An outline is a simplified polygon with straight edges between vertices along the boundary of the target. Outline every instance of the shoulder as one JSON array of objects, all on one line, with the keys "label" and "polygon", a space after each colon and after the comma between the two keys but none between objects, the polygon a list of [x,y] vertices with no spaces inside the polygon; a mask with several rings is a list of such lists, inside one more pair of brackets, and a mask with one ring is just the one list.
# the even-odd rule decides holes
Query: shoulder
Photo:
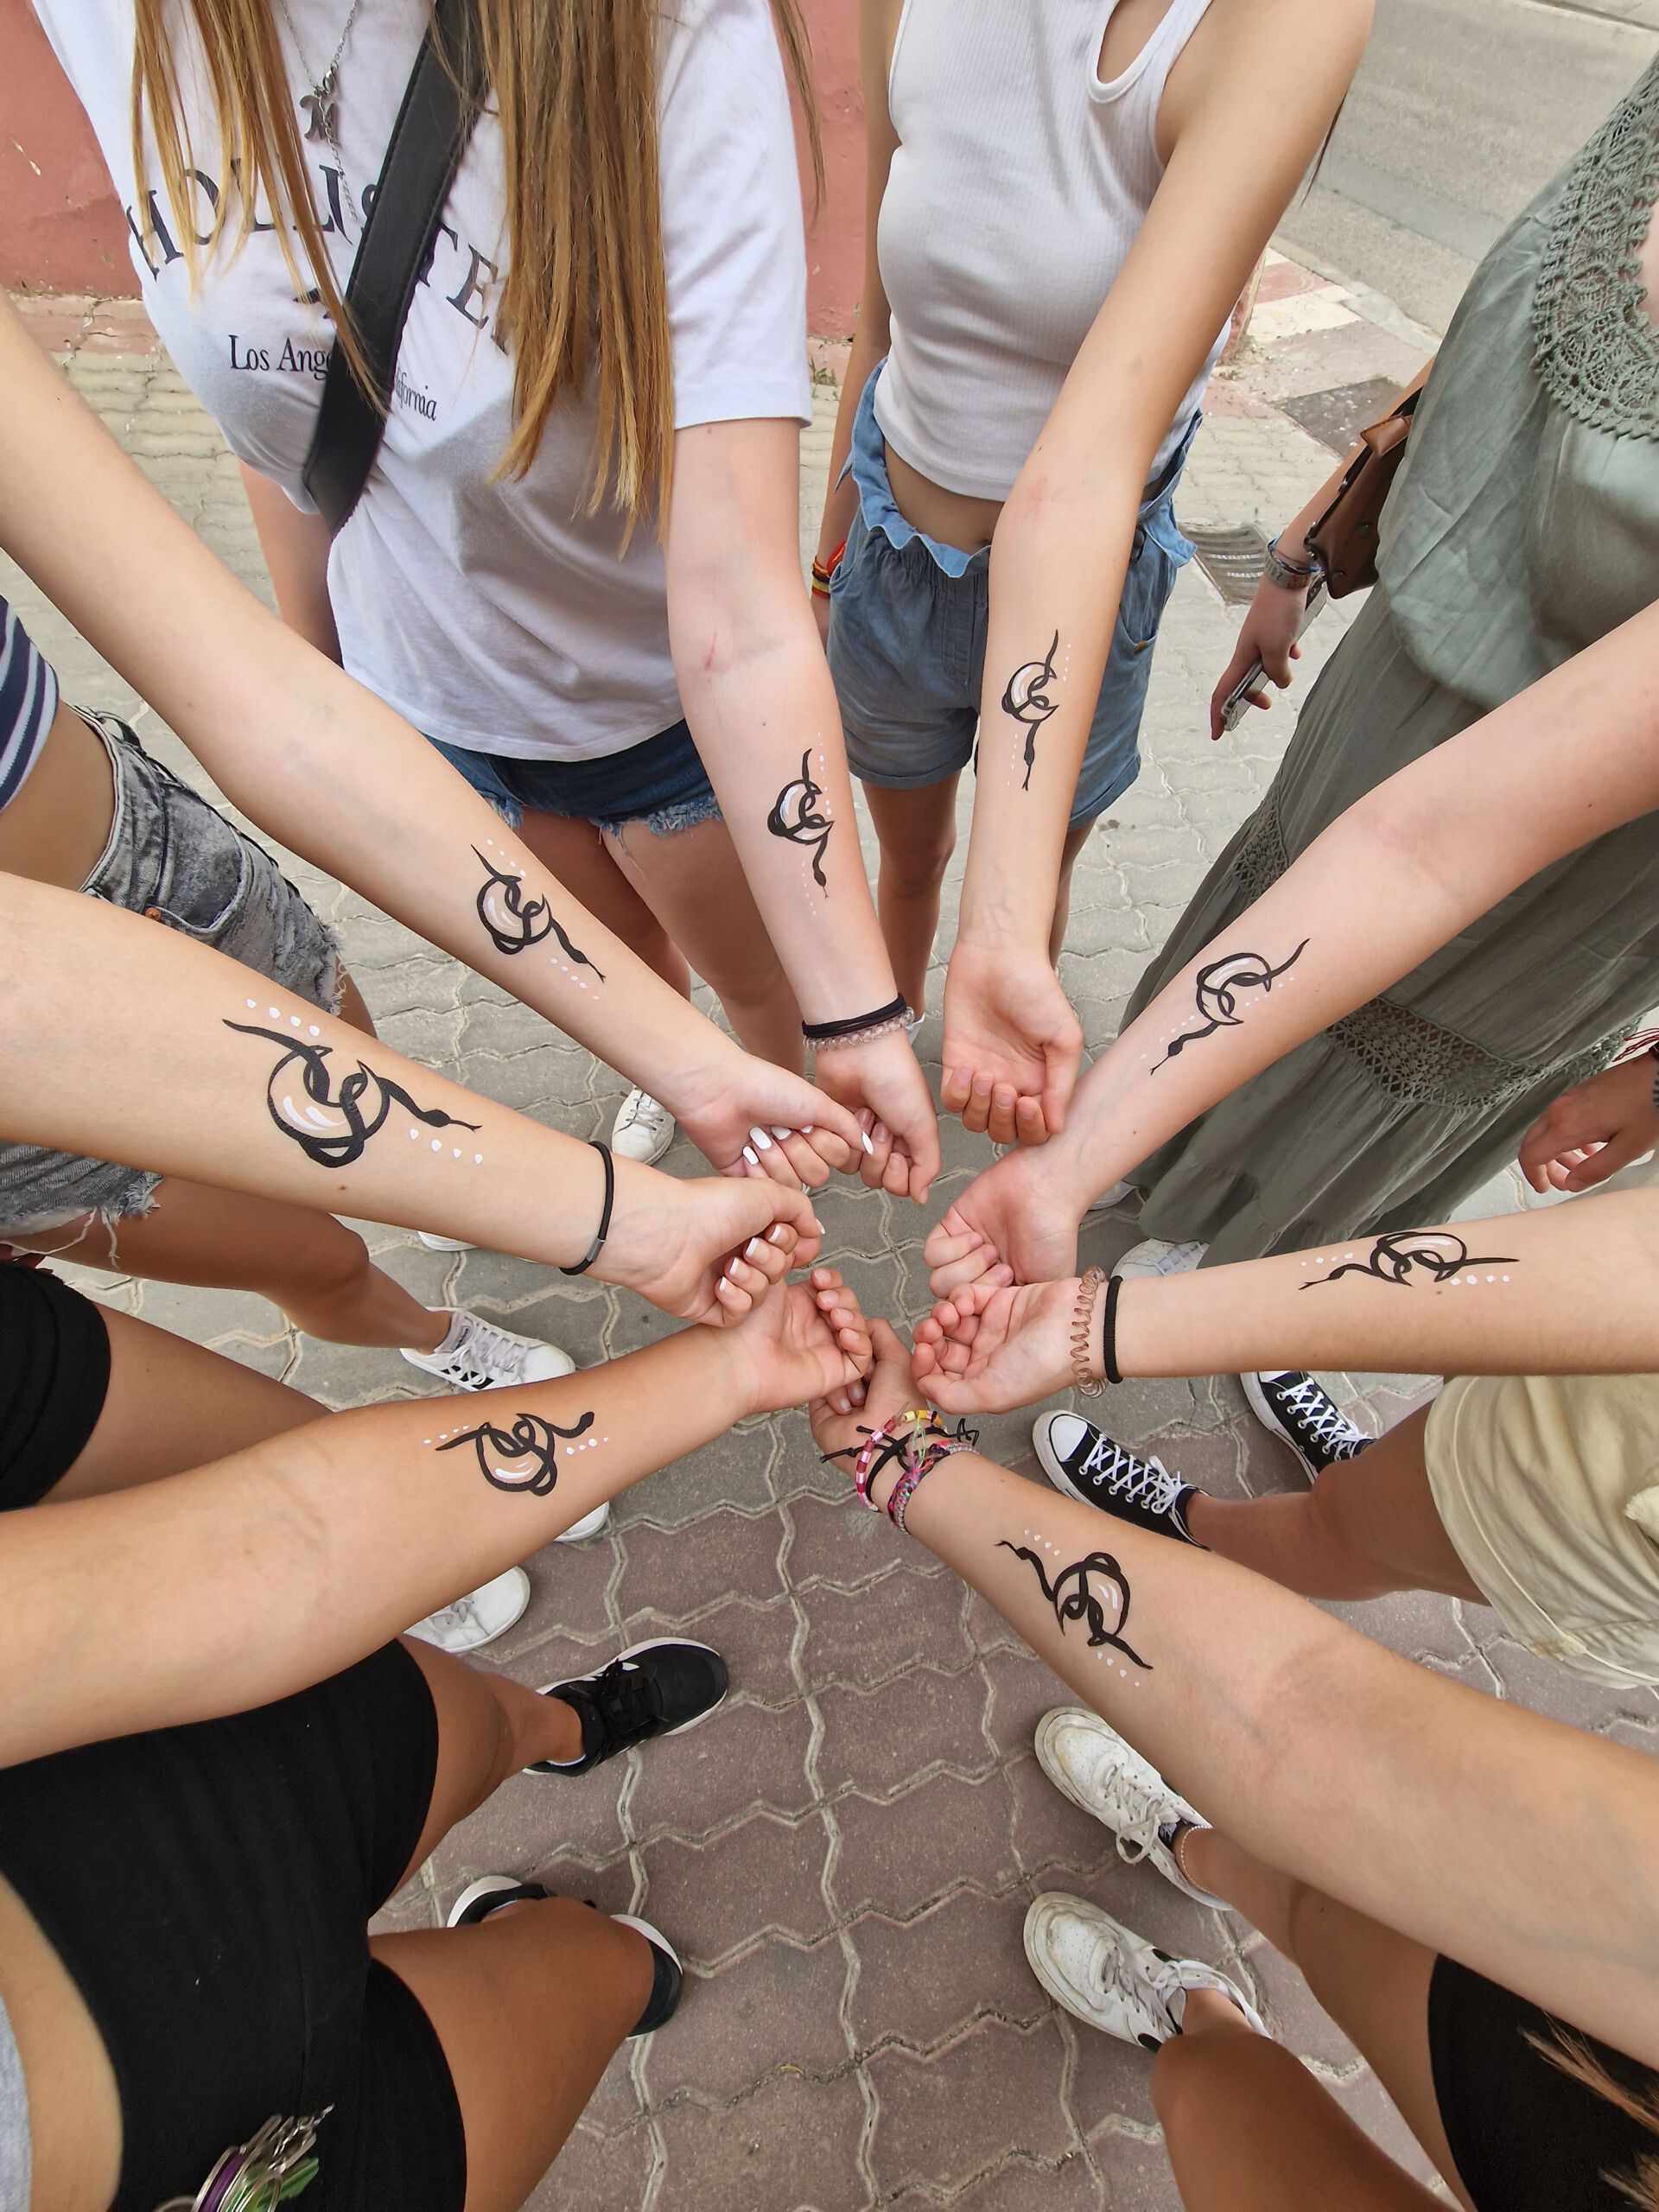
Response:
[{"label": "shoulder", "polygon": [[1255,118],[1282,115],[1287,128],[1297,129],[1305,111],[1335,107],[1345,92],[1362,57],[1373,18],[1373,0],[1211,0],[1171,72],[1166,96],[1166,118],[1176,130],[1227,103]]},{"label": "shoulder", "polygon": [[771,0],[663,0],[658,22],[658,73],[661,94],[665,104],[688,76],[702,86],[714,80],[727,83],[734,100],[739,99],[755,74],[780,74],[781,60]]}]

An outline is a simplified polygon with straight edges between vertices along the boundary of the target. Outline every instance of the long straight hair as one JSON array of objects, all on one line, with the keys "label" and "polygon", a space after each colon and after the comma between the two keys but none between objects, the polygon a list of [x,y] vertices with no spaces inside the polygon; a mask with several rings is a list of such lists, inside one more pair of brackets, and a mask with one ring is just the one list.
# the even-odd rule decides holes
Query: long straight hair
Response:
[{"label": "long straight hair", "polygon": [[[498,474],[523,475],[536,457],[553,405],[585,388],[596,369],[597,442],[587,512],[595,513],[609,492],[629,533],[642,508],[653,502],[664,528],[672,461],[673,384],[659,195],[656,64],[658,0],[474,0],[472,11],[503,130],[510,251],[494,329],[513,357],[512,429]],[[138,0],[131,105],[135,173],[142,178],[146,121],[193,276],[229,235],[233,251],[249,236],[263,200],[300,294],[315,290],[359,378],[367,372],[326,251],[270,0]],[[240,189],[221,192],[204,231],[193,202],[193,154],[175,22],[181,18],[193,32],[226,168]],[[823,192],[823,152],[810,83],[810,44],[796,0],[770,0],[778,35],[805,112],[816,191]]]}]

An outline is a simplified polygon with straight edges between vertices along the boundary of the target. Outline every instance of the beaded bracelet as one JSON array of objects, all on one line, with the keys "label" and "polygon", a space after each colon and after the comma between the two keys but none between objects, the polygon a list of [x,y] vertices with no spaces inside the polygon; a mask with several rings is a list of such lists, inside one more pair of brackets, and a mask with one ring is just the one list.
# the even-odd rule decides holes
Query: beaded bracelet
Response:
[{"label": "beaded bracelet", "polygon": [[[871,1480],[895,1455],[904,1460],[906,1449],[918,1437],[944,1429],[932,1408],[926,1407],[906,1408],[874,1429],[866,1432],[867,1442],[859,1450],[854,1464],[854,1484],[860,1501],[874,1510],[880,1510],[868,1494]],[[831,1459],[845,1456],[845,1452],[829,1455]]]},{"label": "beaded bracelet", "polygon": [[918,1462],[902,1471],[889,1495],[886,1508],[889,1519],[902,1531],[906,1531],[906,1514],[916,1491],[927,1475],[944,1459],[956,1452],[977,1447],[978,1433],[960,1422],[955,1435],[934,1434]]},{"label": "beaded bracelet", "polygon": [[1303,563],[1293,562],[1279,552],[1279,540],[1276,537],[1268,544],[1264,562],[1265,578],[1278,588],[1293,590],[1300,589],[1319,573],[1320,564],[1317,559]]},{"label": "beaded bracelet", "polygon": [[844,556],[847,542],[844,537],[831,553],[827,562],[823,562],[815,556],[811,564],[811,589],[817,596],[830,597],[832,582]]},{"label": "beaded bracelet", "polygon": [[842,1049],[863,1044],[907,1026],[912,1017],[911,1008],[901,993],[890,1002],[867,1014],[836,1021],[802,1025],[803,1039],[817,1052]]}]

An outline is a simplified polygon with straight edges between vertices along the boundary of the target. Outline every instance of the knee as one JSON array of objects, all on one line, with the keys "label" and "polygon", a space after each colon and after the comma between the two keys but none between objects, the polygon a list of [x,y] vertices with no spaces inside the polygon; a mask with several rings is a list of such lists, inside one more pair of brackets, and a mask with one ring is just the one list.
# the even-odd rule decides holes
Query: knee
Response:
[{"label": "knee", "polygon": [[314,1242],[308,1238],[303,1253],[293,1255],[296,1262],[291,1286],[293,1294],[306,1302],[320,1300],[333,1304],[350,1305],[366,1294],[373,1270],[368,1250],[361,1237],[329,1217],[318,1222],[322,1232]]},{"label": "knee", "polygon": [[1176,2036],[1162,2045],[1155,2055],[1152,2075],[1152,2098],[1156,2115],[1167,2137],[1177,2138],[1214,2101],[1217,2064],[1224,2065],[1231,2054],[1217,2048],[1219,2038],[1198,2036]]},{"label": "knee", "polygon": [[939,892],[956,845],[955,824],[952,819],[936,836],[907,839],[903,844],[882,847],[880,867],[882,883],[912,898]]}]

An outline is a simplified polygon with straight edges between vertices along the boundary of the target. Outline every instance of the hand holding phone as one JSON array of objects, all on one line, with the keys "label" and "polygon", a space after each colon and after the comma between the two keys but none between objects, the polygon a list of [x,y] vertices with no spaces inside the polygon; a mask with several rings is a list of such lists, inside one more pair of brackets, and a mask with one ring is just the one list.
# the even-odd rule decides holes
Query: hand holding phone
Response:
[{"label": "hand holding phone", "polygon": [[[1220,718],[1220,730],[1229,733],[1237,727],[1250,702],[1249,695],[1262,688],[1267,679],[1262,661],[1257,656],[1230,692],[1223,704]],[[1324,607],[1329,595],[1323,575],[1317,579],[1309,592],[1297,635],[1299,640]]]}]

